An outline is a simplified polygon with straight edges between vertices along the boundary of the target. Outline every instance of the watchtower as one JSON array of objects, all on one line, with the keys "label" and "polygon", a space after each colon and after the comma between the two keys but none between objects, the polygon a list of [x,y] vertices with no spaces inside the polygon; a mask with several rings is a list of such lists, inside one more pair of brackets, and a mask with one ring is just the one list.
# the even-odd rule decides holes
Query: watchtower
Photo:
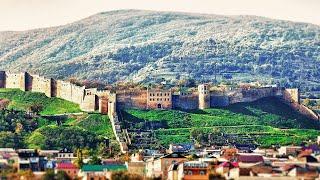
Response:
[{"label": "watchtower", "polygon": [[203,109],[210,108],[210,92],[209,88],[210,88],[208,84],[202,84],[198,85],[199,101],[199,109]]}]

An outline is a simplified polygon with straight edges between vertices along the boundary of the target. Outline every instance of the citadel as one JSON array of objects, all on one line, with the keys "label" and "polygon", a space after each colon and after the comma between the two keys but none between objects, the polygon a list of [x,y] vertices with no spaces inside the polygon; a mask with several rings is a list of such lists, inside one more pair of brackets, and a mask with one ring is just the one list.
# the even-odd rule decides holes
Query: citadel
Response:
[{"label": "citadel", "polygon": [[0,88],[15,88],[24,91],[28,91],[44,93],[48,97],[57,97],[78,104],[83,111],[88,112],[98,111],[103,114],[107,114],[110,108],[112,112],[116,112],[116,107],[120,108],[154,109],[179,109],[184,110],[199,109],[203,109],[212,107],[227,106],[231,104],[242,102],[251,102],[264,97],[275,96],[280,97],[287,102],[290,103],[300,104],[299,89],[287,89],[273,86],[267,87],[251,87],[245,88],[241,87],[237,88],[229,89],[222,91],[212,91],[209,84],[199,84],[197,90],[180,90],[153,88],[143,89],[137,89],[117,90],[114,92],[107,90],[99,90],[96,88],[88,88],[74,84],[68,81],[58,80],[28,73],[29,72],[17,73],[13,73],[2,71],[0,71]]},{"label": "citadel", "polygon": [[191,88],[186,90],[171,88],[147,88],[145,89],[131,88],[119,90],[99,90],[96,88],[88,88],[72,83],[68,81],[58,80],[28,73],[29,72],[17,73],[13,73],[0,71],[0,88],[12,88],[19,89],[23,91],[27,91],[43,93],[48,97],[56,97],[70,101],[79,105],[81,110],[85,112],[97,112],[108,115],[116,138],[119,143],[122,152],[128,151],[128,144],[130,144],[130,139],[126,130],[121,127],[121,119],[118,115],[118,109],[157,109],[161,110],[172,109],[186,110],[203,109],[214,107],[220,107],[242,102],[250,102],[267,97],[277,97],[290,106],[295,110],[311,119],[320,120],[319,115],[300,103],[300,95],[298,89],[289,89],[273,86],[264,87],[258,86],[250,86],[244,87],[217,89],[210,88],[210,84],[199,84],[197,89]]}]

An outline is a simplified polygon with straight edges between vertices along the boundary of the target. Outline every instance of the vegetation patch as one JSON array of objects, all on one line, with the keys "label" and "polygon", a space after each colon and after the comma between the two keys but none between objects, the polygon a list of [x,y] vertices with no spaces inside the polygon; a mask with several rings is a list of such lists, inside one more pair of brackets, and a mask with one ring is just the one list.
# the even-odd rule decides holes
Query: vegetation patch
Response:
[{"label": "vegetation patch", "polygon": [[32,105],[37,104],[42,106],[40,113],[42,115],[51,115],[55,114],[72,113],[81,112],[79,105],[59,98],[54,97],[50,98],[46,97],[44,93],[30,92],[27,91],[25,92],[18,89],[0,89],[0,99],[8,99],[10,102],[8,106],[9,109],[20,110],[22,110],[27,111]]}]

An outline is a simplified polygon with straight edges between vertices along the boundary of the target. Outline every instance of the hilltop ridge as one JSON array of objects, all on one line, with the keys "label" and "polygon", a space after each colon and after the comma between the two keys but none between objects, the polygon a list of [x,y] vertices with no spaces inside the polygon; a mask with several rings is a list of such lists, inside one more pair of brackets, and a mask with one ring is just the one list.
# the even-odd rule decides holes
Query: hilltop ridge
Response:
[{"label": "hilltop ridge", "polygon": [[163,78],[169,81],[176,81],[180,79],[191,78],[199,80],[212,80],[216,71],[219,80],[243,81],[260,79],[269,82],[279,82],[286,86],[296,86],[301,84],[312,89],[319,89],[320,69],[320,26],[304,23],[297,23],[252,16],[226,16],[203,14],[146,11],[142,10],[120,10],[100,13],[76,22],[60,26],[19,32],[0,32],[0,66],[4,69],[19,71],[27,71],[55,78],[65,78],[75,77],[81,79],[96,80],[111,83],[122,81],[153,82]]}]

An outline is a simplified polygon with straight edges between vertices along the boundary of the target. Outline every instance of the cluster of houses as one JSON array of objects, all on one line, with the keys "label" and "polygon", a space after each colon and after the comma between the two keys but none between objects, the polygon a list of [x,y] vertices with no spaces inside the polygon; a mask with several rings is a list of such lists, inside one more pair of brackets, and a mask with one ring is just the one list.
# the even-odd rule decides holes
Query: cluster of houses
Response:
[{"label": "cluster of houses", "polygon": [[63,149],[59,151],[51,150],[18,149],[0,148],[0,172],[1,174],[10,168],[15,167],[17,171],[26,170],[32,170],[35,175],[40,179],[49,168],[56,172],[63,171],[71,177],[75,177],[86,180],[93,179],[111,179],[112,173],[117,172],[126,172],[134,174],[142,178],[155,178],[173,180],[191,180],[212,179],[216,178],[221,179],[268,179],[272,178],[291,179],[315,179],[320,178],[320,148],[319,144],[315,143],[303,146],[283,146],[276,148],[269,148],[265,149],[242,146],[237,147],[235,146],[215,146],[198,149],[190,144],[171,144],[168,150],[151,150],[147,149],[141,150],[136,153],[131,154],[130,158],[125,158],[102,159],[101,164],[85,164],[79,167],[74,164],[77,158],[75,154],[67,149]]},{"label": "cluster of houses", "polygon": [[79,167],[75,164],[77,157],[75,153],[67,149],[55,150],[47,150],[25,149],[21,149],[15,150],[11,148],[0,148],[0,179],[5,178],[6,175],[11,172],[15,172],[26,171],[31,170],[34,175],[33,179],[42,179],[48,170],[52,170],[56,173],[59,171],[63,171],[71,178],[82,179],[86,180],[97,179],[110,179],[112,172],[119,171],[127,171],[127,166],[123,163],[116,161],[105,161],[101,164],[85,164]]}]

